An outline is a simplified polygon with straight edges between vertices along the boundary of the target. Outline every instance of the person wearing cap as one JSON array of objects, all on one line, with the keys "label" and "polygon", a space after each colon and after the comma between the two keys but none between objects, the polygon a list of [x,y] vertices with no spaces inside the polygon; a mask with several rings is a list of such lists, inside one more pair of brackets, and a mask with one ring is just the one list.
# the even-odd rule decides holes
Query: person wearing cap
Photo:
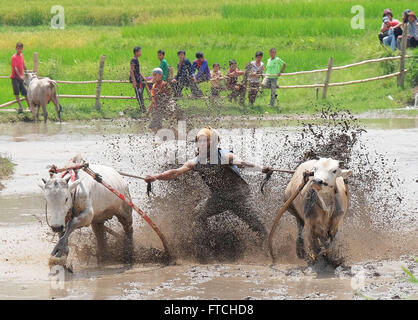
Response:
[{"label": "person wearing cap", "polygon": [[259,91],[260,83],[260,78],[261,78],[264,71],[264,63],[261,61],[263,56],[263,52],[259,51],[257,51],[255,55],[256,59],[255,60],[251,62],[251,72],[249,75],[249,82],[250,86],[248,94],[249,103],[251,107],[254,105],[258,91]]},{"label": "person wearing cap", "polygon": [[240,85],[238,82],[238,77],[242,75],[246,72],[240,70],[237,66],[237,62],[234,60],[230,60],[229,63],[229,67],[230,67],[227,71],[227,81],[226,85],[229,90],[231,90],[230,94],[228,95],[228,99],[231,103],[233,99],[236,103],[237,101],[238,96],[240,101],[242,105],[245,99],[245,86]]},{"label": "person wearing cap", "polygon": [[153,71],[153,85],[151,91],[151,102],[147,110],[147,117],[151,111],[152,113],[152,119],[150,125],[150,127],[153,131],[155,133],[162,128],[162,122],[166,113],[167,115],[168,106],[171,102],[171,91],[170,87],[167,82],[162,80],[163,74],[163,70],[160,68],[154,68]]},{"label": "person wearing cap", "polygon": [[196,157],[188,161],[181,167],[177,169],[172,169],[156,175],[147,175],[145,181],[149,183],[159,180],[172,180],[190,171],[194,171],[198,173],[210,190],[210,194],[208,198],[201,201],[195,209],[195,233],[196,255],[200,262],[204,263],[208,261],[210,254],[209,249],[206,244],[208,239],[208,218],[222,213],[227,211],[233,213],[246,223],[252,231],[256,233],[261,244],[263,243],[267,236],[267,230],[254,207],[249,186],[242,177],[238,168],[253,168],[260,172],[267,173],[271,172],[271,168],[267,166],[262,166],[241,160],[237,155],[233,154],[230,150],[219,148],[220,136],[218,132],[209,126],[199,130],[195,138],[198,150]]},{"label": "person wearing cap", "polygon": [[381,43],[384,43],[384,38],[387,37],[388,37],[388,33],[390,29],[391,26],[389,18],[386,16],[385,15],[382,19],[383,23],[379,33],[378,37]]}]

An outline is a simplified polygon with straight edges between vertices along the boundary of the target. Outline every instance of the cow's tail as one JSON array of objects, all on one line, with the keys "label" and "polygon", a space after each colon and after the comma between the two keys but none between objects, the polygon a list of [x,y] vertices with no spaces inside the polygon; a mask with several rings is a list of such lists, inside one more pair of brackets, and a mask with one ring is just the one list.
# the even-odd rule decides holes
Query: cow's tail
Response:
[{"label": "cow's tail", "polygon": [[60,122],[61,122],[61,118],[62,108],[61,104],[60,104],[58,96],[59,96],[58,91],[58,85],[55,80],[50,80],[50,82],[51,88],[55,88],[55,92],[56,100],[58,104],[58,108],[57,111]]}]

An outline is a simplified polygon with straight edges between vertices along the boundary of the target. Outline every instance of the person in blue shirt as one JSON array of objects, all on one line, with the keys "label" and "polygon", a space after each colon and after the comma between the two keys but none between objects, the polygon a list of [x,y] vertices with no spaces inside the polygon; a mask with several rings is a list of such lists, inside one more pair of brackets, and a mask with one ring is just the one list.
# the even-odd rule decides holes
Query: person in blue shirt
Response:
[{"label": "person in blue shirt", "polygon": [[[195,78],[197,82],[207,81],[210,80],[210,71],[208,61],[204,58],[204,54],[201,52],[197,52],[196,55],[196,59],[193,63],[193,74],[195,74]],[[197,75],[196,73],[197,70]]]},{"label": "person in blue shirt", "polygon": [[149,183],[159,180],[172,180],[190,171],[197,171],[210,190],[210,194],[208,198],[204,200],[195,208],[196,224],[195,228],[196,232],[195,239],[196,249],[195,253],[200,262],[205,263],[209,260],[210,254],[208,250],[207,243],[208,218],[222,213],[228,211],[234,214],[247,223],[251,230],[256,233],[260,244],[264,242],[267,236],[267,230],[254,207],[250,189],[247,183],[242,177],[238,168],[251,168],[264,173],[269,173],[272,169],[268,166],[262,166],[242,160],[228,149],[217,148],[220,141],[219,133],[214,129],[209,126],[200,130],[197,134],[195,139],[198,149],[198,153],[196,157],[188,161],[181,167],[177,169],[172,169],[156,175],[147,175],[145,181]]}]

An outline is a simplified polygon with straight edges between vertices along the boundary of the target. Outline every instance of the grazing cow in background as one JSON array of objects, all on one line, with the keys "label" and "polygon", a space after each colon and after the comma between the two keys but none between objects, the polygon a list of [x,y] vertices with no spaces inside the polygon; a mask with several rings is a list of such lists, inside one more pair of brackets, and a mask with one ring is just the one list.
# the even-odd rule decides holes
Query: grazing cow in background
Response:
[{"label": "grazing cow in background", "polygon": [[62,107],[59,103],[57,95],[57,86],[56,82],[48,78],[38,79],[36,72],[26,72],[25,82],[28,89],[27,92],[27,101],[30,109],[33,115],[34,121],[39,121],[39,110],[41,106],[43,110],[44,122],[48,121],[47,120],[48,114],[46,108],[47,104],[52,101],[55,106],[56,111],[61,123],[61,117]]},{"label": "grazing cow in background", "polygon": [[[353,172],[339,168],[339,162],[330,158],[322,158],[318,160],[310,160],[299,165],[285,191],[284,198],[285,201],[291,197],[303,180],[304,171],[313,172],[313,175],[299,194],[287,209],[292,215],[296,217],[298,229],[297,248],[297,257],[313,262],[320,256],[329,256],[339,226],[347,211],[349,203],[348,187],[345,180]],[[309,245],[309,255],[306,254],[303,236],[303,230],[305,225],[307,226],[309,237],[308,241]]]},{"label": "grazing cow in background", "polygon": [[[58,175],[53,177],[47,181],[43,179],[43,185],[41,185],[47,204],[47,215],[49,218],[49,225],[53,231],[59,233],[60,237],[59,241],[52,251],[50,259],[50,265],[59,264],[65,264],[69,252],[68,243],[69,236],[75,229],[91,225],[97,240],[97,255],[99,263],[103,262],[107,253],[104,222],[116,216],[123,227],[125,232],[124,243],[124,255],[126,262],[131,262],[132,258],[133,250],[132,208],[125,202],[114,195],[107,189],[82,170],[79,170],[76,179],[71,179],[70,173],[63,177]],[[90,168],[101,175],[105,181],[112,185],[115,189],[121,192],[125,197],[130,198],[130,195],[128,186],[121,176],[112,168],[100,165],[90,165]]]}]

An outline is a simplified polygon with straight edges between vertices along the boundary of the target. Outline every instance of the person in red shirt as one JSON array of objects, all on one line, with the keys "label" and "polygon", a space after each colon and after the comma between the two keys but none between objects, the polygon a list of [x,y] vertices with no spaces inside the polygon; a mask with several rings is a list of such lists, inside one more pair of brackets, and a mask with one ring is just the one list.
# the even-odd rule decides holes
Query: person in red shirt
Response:
[{"label": "person in red shirt", "polygon": [[12,72],[10,76],[12,83],[13,91],[19,106],[18,113],[22,113],[23,109],[22,105],[20,101],[19,94],[20,94],[26,98],[27,94],[26,87],[25,89],[24,82],[25,77],[24,73],[27,69],[24,62],[23,52],[23,45],[20,41],[16,45],[16,54],[13,55],[11,59],[11,70]]}]

